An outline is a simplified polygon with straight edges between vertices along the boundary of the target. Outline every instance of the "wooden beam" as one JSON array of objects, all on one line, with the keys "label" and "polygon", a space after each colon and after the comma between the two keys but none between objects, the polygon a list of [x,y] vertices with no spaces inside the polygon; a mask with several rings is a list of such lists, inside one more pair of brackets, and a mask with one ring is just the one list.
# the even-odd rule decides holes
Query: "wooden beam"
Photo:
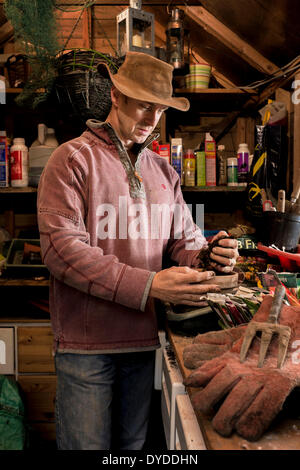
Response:
[{"label": "wooden beam", "polygon": [[207,32],[215,37],[246,61],[254,68],[266,74],[271,75],[277,72],[279,68],[242,39],[206,10],[202,7],[196,7],[186,6],[184,9],[186,15],[200,26]]},{"label": "wooden beam", "polygon": [[[294,136],[293,149],[294,153],[293,164],[293,187],[295,190],[297,180],[299,176],[300,170],[300,103],[298,98],[294,103]],[[297,80],[300,85],[300,72],[298,72],[295,77],[295,82]],[[295,89],[299,89],[299,85],[298,87]],[[299,96],[299,92],[297,95]]]},{"label": "wooden beam", "polygon": [[[215,77],[218,82],[225,88],[234,88],[236,85],[219,72],[213,67],[212,68],[212,73]],[[157,38],[165,44],[166,42],[166,35],[165,31],[166,27],[156,20],[155,23],[155,34],[156,38]],[[193,52],[193,54],[198,62],[206,62],[199,53],[198,50],[197,46],[193,44],[191,44]]]},{"label": "wooden beam", "polygon": [[91,8],[85,8],[82,15],[83,26],[82,27],[82,47],[85,48],[90,49],[91,47],[91,41],[92,37],[91,30],[92,26],[91,15]]},{"label": "wooden beam", "polygon": [[293,185],[293,142],[294,130],[293,126],[294,120],[294,105],[291,98],[291,92],[282,88],[278,88],[275,93],[275,100],[284,103],[286,107],[287,111],[287,142],[288,140],[287,147],[287,163],[286,186],[289,193]]},{"label": "wooden beam", "polygon": [[0,27],[0,44],[1,44],[7,41],[12,37],[14,33],[14,29],[9,20]]},{"label": "wooden beam", "polygon": [[[217,141],[221,139],[232,127],[236,121],[236,120],[244,111],[251,112],[258,109],[264,102],[274,94],[277,88],[285,86],[293,77],[298,76],[300,77],[300,73],[296,71],[290,73],[285,75],[268,86],[262,92],[258,97],[253,95],[249,99],[243,106],[240,111],[235,111],[229,114],[222,122],[219,127],[218,132],[216,139]],[[296,153],[294,148],[294,170],[296,165],[300,167],[300,152],[298,157],[297,164],[295,162],[295,157]],[[299,117],[298,128],[294,125],[294,129],[300,129],[300,119]]]},{"label": "wooden beam", "polygon": [[[281,78],[279,78],[273,82],[263,90],[259,96],[259,98],[257,104],[259,105],[268,99],[275,93],[278,88],[283,87],[299,72],[296,70],[293,72],[284,74]],[[300,59],[298,59],[298,63],[300,63]]]}]

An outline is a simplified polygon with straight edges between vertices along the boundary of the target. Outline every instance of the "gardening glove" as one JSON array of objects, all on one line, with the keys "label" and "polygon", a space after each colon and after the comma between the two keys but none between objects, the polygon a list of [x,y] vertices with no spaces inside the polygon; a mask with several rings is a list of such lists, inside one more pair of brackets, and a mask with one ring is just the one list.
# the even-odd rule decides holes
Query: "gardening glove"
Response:
[{"label": "gardening glove", "polygon": [[244,333],[246,326],[238,326],[230,329],[217,331],[213,331],[203,334],[199,334],[194,338],[193,343],[187,346],[183,351],[183,359],[185,367],[191,369],[195,369],[199,367],[209,360],[219,356],[230,349],[233,345]]},{"label": "gardening glove", "polygon": [[[263,368],[257,368],[260,343],[256,337],[253,341],[244,363],[240,363],[240,353],[243,337],[233,344],[232,348],[220,356],[207,362],[193,372],[183,383],[187,386],[204,388],[192,396],[192,402],[195,409],[205,414],[215,414],[212,423],[214,429],[223,436],[229,436],[234,430],[243,437],[251,441],[258,440],[279,412],[288,396],[295,387],[300,386],[300,307],[282,306],[279,323],[291,327],[291,336],[285,361],[281,369],[277,369],[278,337],[273,337],[269,346]],[[271,307],[272,297],[266,296],[252,321],[261,322],[266,322]],[[220,406],[215,407],[223,400]]]}]

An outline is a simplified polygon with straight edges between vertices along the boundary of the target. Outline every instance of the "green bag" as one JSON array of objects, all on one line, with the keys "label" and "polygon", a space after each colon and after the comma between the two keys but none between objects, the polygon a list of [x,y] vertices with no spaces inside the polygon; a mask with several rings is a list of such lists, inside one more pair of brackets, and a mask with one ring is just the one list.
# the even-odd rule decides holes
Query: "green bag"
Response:
[{"label": "green bag", "polygon": [[26,433],[25,420],[24,416],[25,412],[24,405],[19,392],[16,382],[12,379],[4,375],[0,375],[0,450],[24,450],[26,439]]}]

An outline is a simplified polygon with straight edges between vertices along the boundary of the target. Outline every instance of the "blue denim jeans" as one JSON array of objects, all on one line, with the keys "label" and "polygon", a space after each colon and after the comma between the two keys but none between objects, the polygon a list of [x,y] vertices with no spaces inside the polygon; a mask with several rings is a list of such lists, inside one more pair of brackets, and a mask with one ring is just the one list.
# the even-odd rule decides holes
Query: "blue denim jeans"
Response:
[{"label": "blue denim jeans", "polygon": [[57,376],[56,409],[56,421],[57,445],[59,449],[70,450],[110,450],[114,448],[121,450],[141,450],[145,442],[148,424],[153,384],[155,355],[154,351],[133,353],[99,354],[92,355],[84,354],[56,353],[55,359]]}]

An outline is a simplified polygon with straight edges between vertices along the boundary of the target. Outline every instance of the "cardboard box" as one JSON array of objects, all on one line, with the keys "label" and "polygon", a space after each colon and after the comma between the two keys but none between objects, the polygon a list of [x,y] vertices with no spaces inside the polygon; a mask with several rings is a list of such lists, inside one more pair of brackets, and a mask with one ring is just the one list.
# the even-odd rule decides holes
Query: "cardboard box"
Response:
[{"label": "cardboard box", "polygon": [[167,160],[169,164],[171,163],[170,152],[170,144],[160,144],[158,147],[158,153],[159,155]]}]

